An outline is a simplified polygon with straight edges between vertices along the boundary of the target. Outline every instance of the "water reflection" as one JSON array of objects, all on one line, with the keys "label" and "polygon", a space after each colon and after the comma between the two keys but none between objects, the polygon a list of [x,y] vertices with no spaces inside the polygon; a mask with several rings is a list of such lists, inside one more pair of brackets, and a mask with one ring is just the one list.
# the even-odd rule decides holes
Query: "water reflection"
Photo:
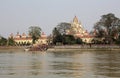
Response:
[{"label": "water reflection", "polygon": [[103,75],[109,77],[115,77],[113,78],[117,77],[115,78],[120,77],[120,52],[113,52],[109,51],[111,52],[105,52],[97,53],[96,51],[96,55],[100,54],[99,55],[99,56],[96,57],[97,64],[96,62],[94,65],[97,71],[94,73],[98,75]]},{"label": "water reflection", "polygon": [[[67,78],[71,77],[73,78],[77,77],[76,78],[78,77],[87,78],[87,75],[90,75],[90,72],[89,72],[91,68],[92,67],[90,62],[91,62],[93,61],[91,57],[94,55],[88,52],[75,52],[69,53],[71,52],[66,52],[60,53],[60,52],[58,53],[53,53],[53,58],[55,58],[51,66],[52,68],[52,69],[56,70],[55,73],[56,74],[57,74],[64,77],[69,77]],[[88,77],[90,78],[90,76]],[[92,76],[91,78],[93,78]]]},{"label": "water reflection", "polygon": [[102,51],[94,52],[88,52],[90,51],[85,52],[81,52],[77,51],[79,52],[38,52],[22,52],[4,53],[0,53],[0,77],[3,78],[21,78],[22,75],[22,78],[112,78],[119,78],[120,76],[120,52],[100,52]]}]

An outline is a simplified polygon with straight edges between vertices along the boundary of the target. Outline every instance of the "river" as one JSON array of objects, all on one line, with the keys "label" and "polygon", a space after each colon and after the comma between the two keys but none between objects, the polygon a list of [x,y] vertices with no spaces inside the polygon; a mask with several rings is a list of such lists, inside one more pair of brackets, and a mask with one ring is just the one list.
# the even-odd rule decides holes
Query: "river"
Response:
[{"label": "river", "polygon": [[79,52],[81,51],[61,52],[11,52],[7,51],[9,52],[0,52],[0,78],[120,78],[120,52],[118,51],[85,51]]}]

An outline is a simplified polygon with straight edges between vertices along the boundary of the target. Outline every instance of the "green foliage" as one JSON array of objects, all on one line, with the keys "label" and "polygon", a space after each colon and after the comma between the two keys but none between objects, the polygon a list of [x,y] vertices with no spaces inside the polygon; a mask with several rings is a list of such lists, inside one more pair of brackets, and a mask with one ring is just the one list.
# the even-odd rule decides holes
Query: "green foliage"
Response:
[{"label": "green foliage", "polygon": [[114,42],[113,41],[113,39],[115,39],[117,34],[118,35],[119,35],[120,29],[120,19],[116,17],[115,16],[114,14],[110,13],[109,14],[103,15],[102,16],[100,20],[94,25],[94,29],[96,30],[96,37],[102,38],[106,38],[104,39],[108,41],[108,43]]},{"label": "green foliage", "polygon": [[57,36],[53,38],[53,44],[56,44],[54,45],[59,44],[67,45],[78,44],[82,44],[82,42],[83,44],[82,39],[79,38],[75,39],[76,38],[72,35],[60,35],[62,34],[58,35]]},{"label": "green foliage", "polygon": [[56,44],[54,45],[59,44],[69,45],[74,44],[81,44],[82,42],[83,41],[79,38],[75,39],[76,38],[72,35],[66,35],[66,30],[70,29],[71,25],[72,24],[68,23],[63,22],[65,23],[61,23],[56,26],[53,30],[53,44]]},{"label": "green foliage", "polygon": [[53,29],[53,34],[52,32],[53,36],[53,44],[59,44],[57,43],[61,44],[65,43],[65,40],[63,39],[66,39],[65,36],[62,35],[66,34],[66,30],[69,29],[71,24],[69,23],[63,22],[59,24]]},{"label": "green foliage", "polygon": [[10,46],[14,46],[15,44],[15,42],[13,38],[9,38],[8,41],[8,45]]},{"label": "green foliage", "polygon": [[59,35],[60,35],[60,33],[56,27],[53,29],[52,35],[53,33],[53,37],[55,37]]},{"label": "green foliage", "polygon": [[120,44],[120,39],[116,41],[116,44]]},{"label": "green foliage", "polygon": [[62,36],[59,32],[56,27],[53,29],[53,44],[55,44],[61,42],[62,42]]},{"label": "green foliage", "polygon": [[63,22],[59,24],[58,24],[56,28],[57,28],[58,31],[61,35],[66,34],[66,30],[70,29],[71,25],[70,23]]},{"label": "green foliage", "polygon": [[1,37],[0,40],[0,46],[6,46],[7,44],[7,39],[3,37]]},{"label": "green foliage", "polygon": [[38,40],[41,35],[41,28],[37,26],[33,26],[29,27],[29,35],[31,35],[33,40],[33,45],[37,39]]},{"label": "green foliage", "polygon": [[56,35],[53,39],[53,44],[62,43],[63,36],[60,34],[58,35]]},{"label": "green foliage", "polygon": [[83,43],[82,40],[83,39],[77,38],[76,40],[76,44],[82,44]]},{"label": "green foliage", "polygon": [[119,37],[116,41],[115,43],[118,44],[120,44],[120,35]]},{"label": "green foliage", "polygon": [[69,35],[63,35],[63,44],[69,44],[69,45],[77,43],[76,42],[76,41],[74,37],[75,36]]}]

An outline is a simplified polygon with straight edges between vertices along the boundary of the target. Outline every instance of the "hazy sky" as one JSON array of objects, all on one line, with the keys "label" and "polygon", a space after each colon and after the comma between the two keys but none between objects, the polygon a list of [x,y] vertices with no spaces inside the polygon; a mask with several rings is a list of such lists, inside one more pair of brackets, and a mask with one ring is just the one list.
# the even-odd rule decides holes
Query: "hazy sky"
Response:
[{"label": "hazy sky", "polygon": [[40,26],[42,29],[47,35],[51,33],[53,28],[58,24],[62,22],[71,22],[76,14],[76,16],[77,16],[82,23],[83,27],[89,31],[90,31],[95,23],[100,19],[101,15],[107,14],[109,13],[113,13],[117,16],[116,17],[120,18],[120,0],[0,0],[0,35],[7,37],[10,33],[14,33],[15,34],[18,32],[23,33],[23,32],[27,33],[30,26]]}]

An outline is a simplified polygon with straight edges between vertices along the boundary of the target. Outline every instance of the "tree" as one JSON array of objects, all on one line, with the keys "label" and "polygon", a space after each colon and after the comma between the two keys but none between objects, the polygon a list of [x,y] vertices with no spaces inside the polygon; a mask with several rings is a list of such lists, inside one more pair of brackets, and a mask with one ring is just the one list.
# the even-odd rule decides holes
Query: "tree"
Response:
[{"label": "tree", "polygon": [[83,42],[81,38],[77,38],[76,40],[76,44],[82,44]]},{"label": "tree", "polygon": [[63,40],[62,38],[63,42],[62,40],[63,44],[67,44],[71,45],[72,44],[76,44],[76,40],[74,36],[72,35],[63,35]]},{"label": "tree", "polygon": [[62,37],[60,36],[62,36],[59,32],[57,28],[55,27],[53,30],[52,35],[53,33],[53,44],[60,43],[58,42],[62,42]]},{"label": "tree", "polygon": [[66,30],[70,29],[71,25],[70,23],[63,22],[59,24],[53,29],[53,44],[59,43],[63,44],[63,35],[67,34],[66,33]]},{"label": "tree", "polygon": [[116,41],[116,44],[120,44],[120,35]]},{"label": "tree", "polygon": [[113,41],[113,39],[114,39],[119,35],[120,29],[120,19],[116,17],[115,16],[114,14],[110,13],[109,14],[103,15],[102,16],[100,20],[94,25],[94,29],[97,31],[96,36],[101,38],[105,38],[105,40],[109,42],[109,43]]},{"label": "tree", "polygon": [[69,28],[70,30],[71,24],[69,23],[63,22],[59,24],[58,24],[56,28],[57,28],[58,32],[62,35],[67,33],[66,32]]},{"label": "tree", "polygon": [[52,35],[53,33],[53,37],[57,37],[55,36],[60,35],[60,33],[56,27],[53,29]]},{"label": "tree", "polygon": [[34,41],[37,41],[41,35],[41,28],[37,26],[32,26],[30,27],[29,28],[29,35],[31,35],[33,44],[36,42]]},{"label": "tree", "polygon": [[6,46],[7,44],[7,39],[3,37],[0,37],[0,46]]},{"label": "tree", "polygon": [[8,41],[7,45],[14,46],[15,44],[15,42],[13,38],[8,38],[7,43]]}]

